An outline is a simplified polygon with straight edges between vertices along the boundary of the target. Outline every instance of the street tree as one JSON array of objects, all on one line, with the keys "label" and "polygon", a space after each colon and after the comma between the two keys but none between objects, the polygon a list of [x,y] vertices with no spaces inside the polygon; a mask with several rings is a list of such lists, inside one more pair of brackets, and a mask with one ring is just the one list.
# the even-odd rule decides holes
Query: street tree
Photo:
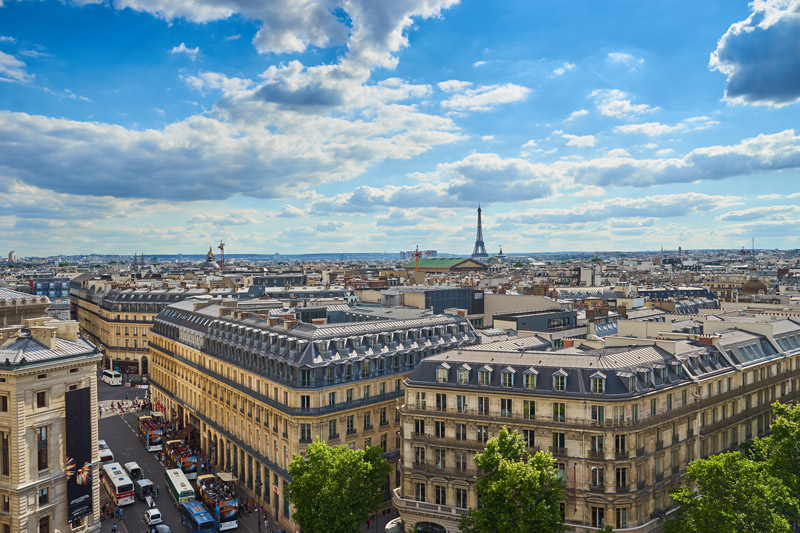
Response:
[{"label": "street tree", "polygon": [[563,485],[551,454],[542,451],[531,455],[522,436],[516,431],[510,434],[506,428],[502,428],[498,436],[490,439],[484,452],[477,455],[475,461],[481,472],[477,479],[475,486],[480,505],[462,516],[460,528],[463,533],[514,532],[525,533],[533,531],[550,532],[565,531],[559,505]]},{"label": "street tree", "polygon": [[383,487],[388,481],[391,470],[380,447],[370,447],[365,450],[353,450],[345,446],[332,447],[318,440],[308,446],[305,457],[295,455],[289,466],[291,481],[288,487],[288,497],[294,508],[293,518],[305,533],[359,533],[361,524],[367,520],[370,514],[379,508],[383,500]]},{"label": "street tree", "polygon": [[787,487],[760,463],[745,457],[738,452],[731,452],[693,461],[687,467],[686,484],[672,491],[670,495],[678,507],[673,519],[664,524],[668,533],[689,533],[713,531],[719,533],[752,533],[768,531],[775,533],[792,531],[785,512],[796,504]]},{"label": "street tree", "polygon": [[[784,484],[795,502],[800,502],[800,406],[790,406],[776,401],[773,405],[773,413],[776,418],[771,425],[771,434],[765,437],[754,440],[748,451],[750,458],[763,462],[764,468]],[[800,510],[796,507],[785,511],[791,520],[800,520]]]}]

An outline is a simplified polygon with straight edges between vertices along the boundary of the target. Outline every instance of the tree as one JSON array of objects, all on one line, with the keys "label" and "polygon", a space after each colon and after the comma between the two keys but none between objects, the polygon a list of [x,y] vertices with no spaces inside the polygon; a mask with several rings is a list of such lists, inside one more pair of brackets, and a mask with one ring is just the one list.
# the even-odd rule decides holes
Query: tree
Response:
[{"label": "tree", "polygon": [[510,433],[504,426],[498,436],[489,440],[485,452],[476,456],[476,463],[482,473],[478,477],[475,486],[480,506],[462,516],[460,528],[463,533],[479,533],[500,531],[525,533],[533,531],[552,532],[565,531],[559,507],[562,485],[552,455],[543,451],[532,456],[528,451],[523,438],[517,431]]},{"label": "tree", "polygon": [[289,466],[291,482],[288,486],[288,497],[295,509],[293,517],[305,533],[359,533],[361,523],[365,522],[371,513],[379,508],[383,499],[383,488],[392,469],[383,457],[381,447],[370,447],[365,450],[352,450],[345,446],[332,447],[318,440],[308,446],[305,457],[295,455]]},{"label": "tree", "polygon": [[[771,425],[771,434],[766,437],[754,440],[747,450],[748,455],[751,460],[762,462],[765,469],[778,479],[786,486],[795,502],[800,502],[800,406],[789,406],[776,401],[773,405],[773,413],[776,418]],[[783,511],[792,520],[800,520],[800,510],[796,507]]]},{"label": "tree", "polygon": [[[681,533],[713,531],[717,533],[764,532],[791,532],[790,522],[783,513],[795,505],[787,487],[759,463],[744,457],[739,452],[731,452],[693,461],[688,466],[686,478],[687,484],[672,491],[671,496],[678,506],[674,519],[667,522],[664,528],[671,533]],[[697,494],[690,489],[696,482]]]}]

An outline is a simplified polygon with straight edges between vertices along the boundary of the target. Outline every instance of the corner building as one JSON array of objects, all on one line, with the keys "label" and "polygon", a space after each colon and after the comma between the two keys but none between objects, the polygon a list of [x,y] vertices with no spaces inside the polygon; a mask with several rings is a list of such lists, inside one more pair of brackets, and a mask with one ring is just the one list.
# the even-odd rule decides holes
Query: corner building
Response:
[{"label": "corner building", "polygon": [[138,287],[130,284],[116,283],[85,274],[72,279],[70,290],[70,303],[72,318],[77,320],[83,333],[104,352],[103,367],[116,370],[125,375],[146,375],[150,372],[149,365],[148,335],[156,315],[167,306],[192,296],[206,295],[217,296],[228,296],[233,292],[225,289],[206,290],[199,288],[189,289],[177,287],[164,288],[162,284]]},{"label": "corner building", "polygon": [[785,319],[769,323],[706,322],[710,334],[660,333],[658,339],[607,338],[605,349],[577,347],[548,352],[526,345],[527,339],[486,344],[439,354],[426,359],[411,372],[405,383],[406,395],[401,411],[403,437],[401,486],[394,491],[393,500],[407,528],[421,526],[423,531],[457,533],[460,516],[478,504],[475,492],[475,455],[484,451],[486,442],[504,427],[521,432],[530,450],[552,452],[564,483],[561,511],[568,527],[577,532],[595,531],[606,524],[635,533],[659,531],[673,508],[668,491],[683,482],[687,464],[694,459],[737,449],[740,443],[769,432],[772,402],[795,403],[800,393],[800,323]]},{"label": "corner building", "polygon": [[[97,402],[96,369],[101,356],[96,347],[78,338],[78,323],[41,317],[23,319],[23,323],[0,328],[0,533],[54,533],[99,531],[100,491],[97,443]],[[79,490],[79,499],[72,493],[66,475],[65,458],[71,451],[69,442],[77,442],[84,461],[93,463],[90,481]],[[71,433],[66,418],[75,415],[84,421],[82,429],[73,424]],[[74,399],[73,391],[83,400],[77,405],[67,400],[67,395]],[[79,505],[70,505],[69,497],[75,498]]]},{"label": "corner building", "polygon": [[371,320],[363,322],[312,324],[237,309],[236,302],[188,300],[168,306],[154,320],[149,346],[152,357],[151,382],[153,398],[165,406],[168,414],[183,423],[218,469],[231,469],[247,492],[266,504],[282,529],[295,530],[285,490],[289,482],[288,465],[294,454],[303,455],[308,444],[319,437],[331,445],[345,445],[355,448],[380,445],[395,471],[385,485],[385,503],[379,514],[391,507],[390,491],[399,481],[400,428],[398,402],[403,396],[402,381],[428,356],[476,342],[477,336],[468,321],[458,316],[443,315],[401,320]]}]

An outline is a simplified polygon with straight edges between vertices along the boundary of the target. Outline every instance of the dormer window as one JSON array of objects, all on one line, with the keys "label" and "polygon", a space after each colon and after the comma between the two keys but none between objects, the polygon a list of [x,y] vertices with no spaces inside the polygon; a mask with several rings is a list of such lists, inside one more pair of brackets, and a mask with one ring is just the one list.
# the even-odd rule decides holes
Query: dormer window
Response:
[{"label": "dormer window", "polygon": [[566,386],[567,376],[566,372],[562,369],[553,374],[553,391],[566,391]]},{"label": "dormer window", "polygon": [[457,372],[457,376],[458,384],[460,384],[464,385],[468,384],[469,378],[469,371],[465,368],[460,368]]},{"label": "dormer window", "polygon": [[652,371],[648,369],[649,370],[645,370],[644,375],[645,386],[649,387],[653,385],[652,376]]},{"label": "dormer window", "polygon": [[437,382],[440,383],[446,383],[448,378],[448,367],[447,367],[443,365],[438,367],[437,368]]},{"label": "dormer window", "polygon": [[513,387],[513,381],[514,373],[513,369],[506,369],[501,372],[501,386],[506,387]]},{"label": "dormer window", "polygon": [[487,369],[483,369],[479,370],[479,385],[485,386],[489,386],[490,384],[490,379],[491,371]]},{"label": "dormer window", "polygon": [[523,385],[525,389],[535,390],[536,386],[537,376],[538,372],[534,369],[528,369],[523,375]]},{"label": "dormer window", "polygon": [[591,390],[593,394],[604,394],[605,390],[606,378],[602,373],[597,372],[591,376]]},{"label": "dormer window", "polygon": [[661,369],[661,378],[663,382],[667,382],[668,372],[666,367]]},{"label": "dormer window", "polygon": [[628,388],[630,392],[635,392],[635,376],[630,376],[628,379]]}]

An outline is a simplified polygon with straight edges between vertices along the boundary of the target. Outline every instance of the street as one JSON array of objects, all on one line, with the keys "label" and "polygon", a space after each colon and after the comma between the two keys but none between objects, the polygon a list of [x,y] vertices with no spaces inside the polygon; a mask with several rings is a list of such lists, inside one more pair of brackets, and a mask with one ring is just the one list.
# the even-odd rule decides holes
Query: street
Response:
[{"label": "street", "polygon": [[[119,411],[110,411],[111,402],[123,401],[127,398],[132,401],[135,397],[144,398],[145,390],[111,385],[98,381],[98,401],[103,407],[103,412],[99,422],[99,438],[106,441],[114,455],[115,461],[123,465],[134,460],[141,468],[144,476],[160,486],[160,494],[155,503],[162,514],[163,520],[175,533],[184,532],[179,513],[166,490],[164,475],[166,468],[157,458],[158,452],[148,453],[139,440],[137,430],[138,416],[145,413],[132,412],[121,416]],[[134,505],[123,506],[123,517],[121,521],[116,518],[102,522],[101,532],[110,532],[114,523],[120,531],[127,531],[131,533],[146,533],[148,530],[144,522],[144,513],[147,509],[147,505],[137,499]],[[239,531],[254,533],[259,532],[257,512],[248,517],[239,517]],[[101,487],[101,506],[109,501],[107,492]]]}]

